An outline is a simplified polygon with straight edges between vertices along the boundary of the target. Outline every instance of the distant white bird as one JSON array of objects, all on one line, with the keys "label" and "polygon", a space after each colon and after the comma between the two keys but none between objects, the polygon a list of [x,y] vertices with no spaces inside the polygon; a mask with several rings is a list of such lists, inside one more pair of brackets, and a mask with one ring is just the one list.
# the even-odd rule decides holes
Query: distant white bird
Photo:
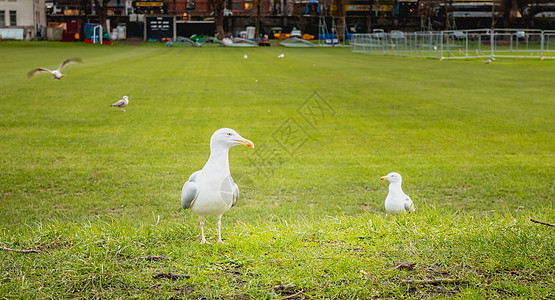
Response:
[{"label": "distant white bird", "polygon": [[246,53],[244,56],[244,59],[248,59],[248,57]]},{"label": "distant white bird", "polygon": [[484,62],[486,64],[490,64],[492,61],[492,59],[489,59]]},{"label": "distant white bird", "polygon": [[212,136],[210,140],[210,157],[202,169],[192,174],[182,188],[181,200],[181,204],[184,209],[191,208],[193,212],[199,216],[201,231],[201,243],[206,243],[203,227],[203,217],[210,215],[217,215],[218,242],[222,244],[221,233],[221,218],[224,213],[237,203],[239,196],[239,188],[234,182],[230,174],[228,153],[231,147],[239,145],[244,145],[254,149],[254,144],[249,140],[243,138],[234,130],[227,128],[223,128],[216,131]]},{"label": "distant white bird", "polygon": [[402,182],[402,178],[400,174],[396,172],[392,172],[385,176],[381,177],[381,180],[388,180],[390,183],[389,188],[389,192],[385,200],[385,208],[388,213],[396,214],[405,211],[411,212],[416,210],[413,203],[409,196],[404,193],[401,186]]},{"label": "distant white bird", "polygon": [[37,74],[41,72],[45,72],[49,73],[53,75],[52,79],[58,79],[58,80],[62,79],[65,75],[62,74],[61,71],[63,67],[70,63],[79,62],[81,64],[82,60],[78,58],[73,58],[75,59],[68,59],[62,62],[62,64],[55,70],[51,70],[44,68],[38,68],[33,70],[28,73],[29,78],[30,77]]},{"label": "distant white bird", "polygon": [[118,107],[125,112],[124,106],[125,108],[128,105],[129,101],[128,96],[122,96],[124,97],[111,105],[109,106],[114,107]]},{"label": "distant white bird", "polygon": [[284,54],[283,53],[279,55],[278,54],[278,58],[284,58]]}]

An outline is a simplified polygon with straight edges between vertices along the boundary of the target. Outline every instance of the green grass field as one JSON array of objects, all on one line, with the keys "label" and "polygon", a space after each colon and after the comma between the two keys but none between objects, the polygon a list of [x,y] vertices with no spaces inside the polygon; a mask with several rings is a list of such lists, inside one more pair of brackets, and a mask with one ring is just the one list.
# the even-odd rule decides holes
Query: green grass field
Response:
[{"label": "green grass field", "polygon": [[[479,298],[519,298],[550,299],[555,297],[555,229],[528,221],[532,218],[555,224],[555,61],[528,60],[485,64],[477,60],[449,61],[354,54],[347,48],[298,49],[278,47],[251,49],[163,47],[160,43],[140,46],[2,42],[0,46],[0,139],[0,247],[40,250],[39,254],[0,250],[0,299],[63,298],[216,299]],[[230,151],[231,172],[241,191],[240,202],[222,217],[224,245],[216,244],[215,216],[205,223],[207,239],[214,244],[200,245],[200,229],[196,215],[180,206],[181,187],[191,173],[201,168],[208,158],[210,135],[220,127],[230,127],[255,143],[255,150],[237,146]],[[389,187],[379,178],[394,170],[403,175],[403,190],[414,199],[418,212],[405,216],[386,216],[383,204]],[[56,68],[65,58],[79,57],[85,63],[66,66],[64,80],[52,80],[47,73],[28,79],[26,73],[36,67]],[[127,112],[108,106],[128,94]],[[173,280],[152,275],[169,272],[189,276]],[[394,268],[401,263],[417,263],[412,269]]]}]

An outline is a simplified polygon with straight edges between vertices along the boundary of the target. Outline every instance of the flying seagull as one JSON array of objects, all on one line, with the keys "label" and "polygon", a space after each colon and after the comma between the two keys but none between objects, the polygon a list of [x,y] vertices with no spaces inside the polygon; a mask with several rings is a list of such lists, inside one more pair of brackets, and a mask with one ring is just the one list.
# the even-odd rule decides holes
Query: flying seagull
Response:
[{"label": "flying seagull", "polygon": [[61,72],[62,68],[68,64],[77,62],[81,63],[83,61],[82,60],[78,58],[73,58],[75,59],[68,59],[62,62],[62,64],[57,68],[59,69],[53,70],[54,71],[44,68],[38,68],[33,70],[28,73],[29,78],[30,77],[37,74],[41,72],[46,72],[52,74],[52,78],[60,80],[61,79],[65,76]]},{"label": "flying seagull", "polygon": [[392,172],[385,176],[381,177],[381,180],[388,180],[390,183],[389,188],[389,192],[385,200],[385,208],[388,213],[396,214],[405,211],[411,212],[416,210],[413,203],[409,196],[404,193],[401,186],[402,178],[400,174],[396,172]]},{"label": "flying seagull", "polygon": [[109,106],[114,107],[118,107],[125,112],[124,106],[125,108],[128,104],[129,103],[128,96],[122,96],[124,97],[111,105]]},{"label": "flying seagull", "polygon": [[218,243],[223,243],[221,237],[221,218],[224,213],[237,203],[239,196],[239,190],[237,184],[235,184],[230,174],[228,154],[231,147],[241,145],[254,148],[254,144],[249,140],[242,137],[234,130],[227,128],[223,128],[216,131],[212,136],[210,140],[210,155],[208,160],[202,169],[193,173],[183,187],[181,197],[181,204],[184,209],[192,208],[190,209],[199,216],[201,231],[201,244],[206,243],[203,227],[203,218],[208,215],[217,215]]}]

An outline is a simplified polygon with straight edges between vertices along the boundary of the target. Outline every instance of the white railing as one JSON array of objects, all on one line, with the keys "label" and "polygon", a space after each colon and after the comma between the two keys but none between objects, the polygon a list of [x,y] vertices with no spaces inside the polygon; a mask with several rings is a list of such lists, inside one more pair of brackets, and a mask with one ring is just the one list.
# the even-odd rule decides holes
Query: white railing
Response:
[{"label": "white railing", "polygon": [[350,44],[352,52],[387,55],[409,56],[442,59],[457,59],[480,58],[492,59],[515,58],[524,58],[555,59],[555,30],[550,31],[515,29],[499,29],[493,30],[483,29],[472,30],[425,32],[406,32],[394,31],[390,33],[370,34],[353,34]]}]

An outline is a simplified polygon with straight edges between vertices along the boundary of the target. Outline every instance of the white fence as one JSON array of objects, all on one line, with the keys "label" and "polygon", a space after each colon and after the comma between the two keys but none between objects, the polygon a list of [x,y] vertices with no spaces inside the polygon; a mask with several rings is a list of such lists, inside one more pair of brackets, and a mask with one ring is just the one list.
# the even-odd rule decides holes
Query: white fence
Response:
[{"label": "white fence", "polygon": [[475,29],[477,30],[430,32],[407,32],[393,31],[389,33],[359,34],[353,34],[350,44],[352,52],[374,54],[408,56],[442,59],[454,59],[485,58],[489,59],[520,58],[555,59],[555,30],[548,31],[536,30],[510,29],[504,30]]}]

